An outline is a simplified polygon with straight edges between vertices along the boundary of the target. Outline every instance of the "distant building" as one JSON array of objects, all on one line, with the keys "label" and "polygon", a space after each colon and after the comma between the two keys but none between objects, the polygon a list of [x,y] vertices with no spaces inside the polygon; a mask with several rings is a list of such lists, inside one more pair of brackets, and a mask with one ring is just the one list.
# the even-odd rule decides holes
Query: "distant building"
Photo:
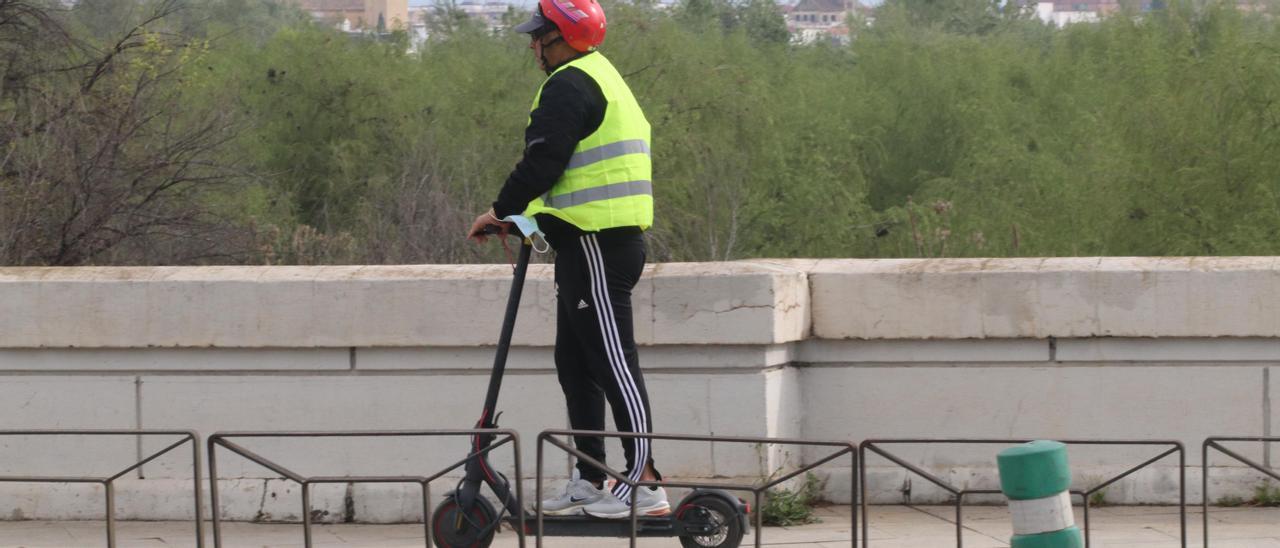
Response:
[{"label": "distant building", "polygon": [[293,0],[293,3],[317,20],[331,25],[340,27],[345,26],[350,27],[363,23],[364,7],[364,0]]},{"label": "distant building", "polygon": [[469,1],[458,4],[457,7],[470,18],[480,22],[486,26],[490,31],[496,32],[506,29],[503,20],[505,14],[509,11],[510,7],[507,3],[490,1],[488,2],[476,2]]},{"label": "distant building", "polygon": [[409,33],[412,51],[416,51],[424,44],[428,37],[429,32],[427,24],[432,8],[425,6],[420,6],[416,7],[411,7],[409,11]]},{"label": "distant building", "polygon": [[385,25],[385,30],[407,30],[411,22],[408,11],[408,0],[365,0],[365,20],[376,27],[380,21]]},{"label": "distant building", "polygon": [[408,7],[408,0],[292,0],[292,2],[317,19],[349,32],[369,32],[399,30],[408,30],[411,23]]},{"label": "distant building", "polygon": [[856,0],[801,0],[796,5],[782,8],[788,29],[796,40],[803,43],[810,43],[820,40],[831,40],[844,43],[849,42],[850,30],[846,23],[850,16],[856,16],[865,21],[871,21],[873,10]]},{"label": "distant building", "polygon": [[[477,21],[492,32],[505,31],[504,17],[513,7],[506,2],[492,1],[463,0],[454,4],[454,8],[470,19]],[[410,9],[411,28],[425,27],[437,8],[430,6],[418,6]]]},{"label": "distant building", "polygon": [[[1116,0],[1050,0],[1055,13],[1074,13],[1090,12],[1100,16],[1110,14],[1120,10],[1120,2]],[[1149,7],[1150,1],[1143,0],[1144,7]]]},{"label": "distant building", "polygon": [[829,28],[844,22],[844,14],[853,10],[853,2],[846,0],[802,0],[792,7],[788,15],[788,23],[798,26]]},{"label": "distant building", "polygon": [[429,6],[417,6],[409,8],[409,16],[411,26],[425,23],[432,12],[433,8]]},{"label": "distant building", "polygon": [[[1127,7],[1138,12],[1147,12],[1158,8],[1154,0],[1048,0],[1035,3],[1037,17],[1045,23],[1061,27],[1069,24],[1087,22],[1095,22],[1106,16],[1120,12]],[[1274,0],[1235,0],[1236,9],[1245,13],[1270,13],[1269,6],[1274,5]]]},{"label": "distant building", "polygon": [[[1037,2],[1036,7],[1036,16],[1046,23],[1059,27],[1074,23],[1095,22],[1105,16],[1121,11],[1121,4],[1119,0],[1049,0]],[[1138,8],[1142,11],[1150,10],[1151,0],[1139,0]]]},{"label": "distant building", "polygon": [[[1061,10],[1056,2],[1039,2],[1036,7],[1036,15],[1042,22],[1058,27],[1062,27],[1072,23],[1093,22],[1100,20],[1101,11],[1091,11],[1084,9],[1076,10],[1074,5]],[[1079,6],[1083,8],[1088,6]]]}]

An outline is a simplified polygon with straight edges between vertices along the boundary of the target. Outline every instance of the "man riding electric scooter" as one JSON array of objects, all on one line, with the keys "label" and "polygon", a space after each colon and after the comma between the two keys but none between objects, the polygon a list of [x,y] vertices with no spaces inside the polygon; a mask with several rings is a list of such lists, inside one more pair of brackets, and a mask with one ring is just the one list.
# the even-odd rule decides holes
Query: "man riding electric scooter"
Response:
[{"label": "man riding electric scooter", "polygon": [[[465,461],[465,475],[454,490],[449,492],[427,520],[434,544],[446,548],[485,548],[490,545],[500,523],[506,521],[523,533],[536,531],[540,541],[543,536],[612,537],[678,537],[682,546],[689,548],[738,548],[747,528],[748,505],[722,489],[683,483],[693,490],[682,498],[675,511],[634,513],[630,520],[602,519],[592,516],[597,505],[572,499],[583,491],[575,487],[580,481],[573,481],[561,497],[539,502],[534,511],[541,511],[544,505],[559,504],[558,515],[532,514],[522,507],[519,476],[514,484],[490,464],[487,452],[494,448],[495,434],[485,433],[497,428],[497,404],[534,240],[539,231],[531,220],[522,216],[510,216],[523,241],[515,267],[484,403]],[[646,493],[646,486],[661,480],[639,482],[611,470],[609,475]],[[487,224],[478,229],[477,235],[498,234],[505,238],[504,227]],[[600,493],[602,486],[591,485],[602,501],[618,500],[615,495]],[[498,509],[480,492],[486,485],[499,503]],[[643,434],[616,434],[621,438],[647,441],[650,436]],[[603,463],[581,451],[579,458],[602,467]],[[636,511],[643,499],[634,493],[631,499]],[[531,520],[536,521],[536,529],[530,530]]]},{"label": "man riding electric scooter", "polygon": [[[641,274],[646,257],[643,233],[653,222],[649,124],[618,71],[596,50],[605,36],[605,15],[595,0],[542,0],[532,18],[515,29],[531,35],[530,47],[540,68],[549,74],[535,98],[526,131],[524,156],[507,180],[492,208],[475,220],[467,235],[482,243],[490,233],[506,234],[513,224],[526,239],[517,262],[486,397],[477,429],[496,428],[497,401],[532,245],[529,239],[541,229],[556,252],[557,324],[555,362],[573,430],[603,431],[605,402],[611,407],[617,431],[639,434],[652,433],[652,416],[633,336],[631,293]],[[745,503],[722,490],[697,488],[682,498],[674,512],[662,487],[631,487],[635,483],[660,481],[647,436],[623,436],[627,478],[608,488],[604,471],[580,459],[575,477],[558,496],[539,502],[538,534],[550,536],[615,536],[678,537],[683,546],[737,548],[747,527]],[[474,436],[464,478],[431,515],[435,544],[448,548],[488,546],[504,512],[515,527],[530,519],[508,479],[489,465],[487,454],[494,436]],[[599,436],[574,436],[576,449],[598,463],[605,463],[604,442]],[[479,491],[486,484],[501,505],[496,510]]]},{"label": "man riding electric scooter", "polygon": [[[649,124],[620,73],[596,48],[603,42],[607,28],[603,10],[595,0],[541,0],[531,19],[514,30],[531,35],[530,48],[539,67],[549,75],[535,97],[525,136],[524,155],[506,181],[491,209],[475,219],[467,235],[480,243],[495,229],[505,232],[511,215],[534,218],[556,252],[557,324],[555,362],[573,430],[604,430],[604,406],[607,400],[619,432],[652,433],[652,416],[633,336],[631,293],[641,274],[646,257],[643,233],[653,222]],[[561,516],[585,514],[601,518],[629,518],[633,496],[639,516],[664,516],[671,510],[663,488],[633,488],[621,481],[606,489],[604,472],[586,463],[578,462],[577,475],[559,496],[543,501],[544,514]],[[633,481],[659,480],[648,438],[623,438],[627,477]],[[574,437],[577,449],[605,463],[604,441],[598,437]]]}]

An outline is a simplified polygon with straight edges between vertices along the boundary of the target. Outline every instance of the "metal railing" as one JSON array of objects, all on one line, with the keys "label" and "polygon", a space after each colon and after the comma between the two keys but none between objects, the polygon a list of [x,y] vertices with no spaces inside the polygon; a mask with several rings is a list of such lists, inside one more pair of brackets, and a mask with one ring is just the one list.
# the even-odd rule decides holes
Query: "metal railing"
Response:
[{"label": "metal railing", "polygon": [[0,430],[0,437],[19,436],[83,436],[92,437],[181,436],[181,439],[119,471],[109,476],[0,476],[0,483],[86,483],[103,485],[105,493],[106,540],[108,548],[116,547],[116,523],[114,497],[115,492],[114,481],[138,469],[188,442],[192,444],[192,470],[193,474],[195,535],[197,547],[204,547],[202,495],[200,461],[200,440],[197,432],[186,430],[129,430],[121,429],[87,430],[55,430]]},{"label": "metal railing", "polygon": [[[870,545],[867,535],[869,530],[868,499],[866,491],[867,451],[872,452],[904,468],[952,494],[955,498],[956,547],[961,548],[963,544],[963,501],[965,496],[982,494],[995,495],[1003,494],[999,489],[970,489],[957,487],[883,449],[882,445],[987,444],[1014,445],[1034,441],[1030,439],[978,439],[947,438],[943,439],[890,439],[866,440],[861,445],[860,474],[864,548]],[[1185,548],[1187,544],[1185,461],[1185,451],[1181,442],[1165,440],[1056,440],[1068,445],[1116,446],[1121,445],[1144,446],[1170,446],[1167,450],[1098,484],[1086,489],[1069,491],[1072,495],[1081,497],[1083,501],[1083,526],[1086,548],[1090,547],[1089,497],[1106,487],[1176,452],[1179,459],[1179,501],[1181,546]]]},{"label": "metal railing", "polygon": [[[536,547],[541,548],[543,539],[542,487],[543,483],[544,443],[548,443],[601,470],[608,476],[633,488],[648,487],[666,487],[696,489],[721,489],[729,491],[749,492],[753,494],[755,540],[754,545],[758,548],[762,546],[762,522],[761,499],[765,491],[846,454],[850,456],[851,472],[850,513],[852,525],[850,531],[852,548],[857,546],[857,520],[858,466],[859,456],[857,444],[843,441],[820,441],[778,438],[662,434],[552,429],[541,432],[538,437],[535,491],[536,503]],[[760,484],[737,484],[662,480],[658,481],[635,481],[580,451],[556,436],[595,436],[609,438],[725,443],[786,445],[840,448],[836,451],[779,477]],[[638,522],[635,505],[631,504],[630,515],[629,546],[636,547]]]},{"label": "metal railing", "polygon": [[[423,514],[425,545],[429,548],[433,545],[433,526],[431,516],[430,483],[463,466],[472,458],[484,455],[506,444],[511,444],[514,458],[514,473],[516,478],[521,478],[521,456],[518,432],[508,429],[458,429],[452,430],[400,431],[227,432],[214,433],[208,440],[208,451],[214,547],[222,548],[221,523],[219,512],[215,449],[220,446],[301,485],[302,521],[305,547],[313,546],[310,498],[310,486],[315,484],[338,483],[384,483],[419,484],[422,490]],[[428,476],[304,476],[295,472],[229,440],[229,438],[337,438],[434,437],[469,437],[479,435],[495,435],[493,443]],[[524,514],[520,512],[518,534],[520,548],[525,546],[524,529]],[[517,479],[515,486],[517,500],[524,500],[521,482]],[[495,518],[495,527],[502,522],[502,509]]]},{"label": "metal railing", "polygon": [[[890,445],[985,444],[1016,445],[1032,439],[948,438],[869,439],[861,443],[776,438],[634,433],[552,429],[538,434],[536,486],[536,545],[541,548],[544,534],[541,507],[546,443],[600,469],[607,475],[634,488],[656,486],[695,489],[715,488],[753,494],[755,546],[763,546],[761,500],[767,490],[848,454],[851,468],[851,546],[857,547],[860,529],[863,547],[869,547],[870,500],[867,494],[868,452],[878,455],[950,493],[954,498],[957,548],[963,547],[963,506],[966,495],[1001,495],[999,489],[969,489],[956,486],[885,449]],[[207,443],[214,546],[222,548],[216,447],[221,447],[301,485],[304,545],[312,547],[311,485],[338,483],[413,483],[422,488],[425,546],[433,546],[430,483],[464,466],[468,460],[511,443],[514,460],[515,497],[523,505],[520,443],[518,432],[508,429],[459,429],[455,430],[387,431],[220,432],[210,436]],[[675,481],[635,481],[579,451],[562,437],[580,435],[624,439],[640,438],[681,442],[792,445],[836,448],[834,452],[786,474],[759,484],[746,484]],[[234,442],[231,438],[318,438],[461,437],[487,434],[497,436],[493,443],[428,476],[304,476]],[[0,483],[87,483],[104,485],[107,547],[116,547],[115,481],[187,443],[191,443],[196,546],[203,548],[204,540],[200,435],[190,430],[77,430],[0,430],[0,436],[182,436],[177,441],[110,476],[0,476]],[[1081,498],[1085,547],[1091,546],[1089,498],[1111,485],[1176,453],[1178,458],[1180,541],[1184,548],[1188,542],[1186,510],[1186,455],[1182,442],[1167,440],[1065,440],[1061,443],[1079,446],[1166,446],[1159,454],[1085,489],[1070,490],[1072,496]],[[1213,436],[1202,443],[1202,509],[1204,547],[1210,544],[1209,501],[1209,456],[1212,449],[1280,482],[1280,474],[1222,444],[1230,442],[1278,443],[1280,437],[1242,436]],[[636,546],[638,519],[633,505],[630,517],[630,546]],[[519,546],[525,546],[525,514],[509,518],[518,523]],[[503,521],[501,508],[494,523]]]},{"label": "metal railing", "polygon": [[1246,436],[1237,437],[1227,436],[1213,436],[1206,439],[1202,445],[1202,496],[1203,544],[1205,548],[1210,545],[1209,494],[1209,452],[1211,448],[1276,480],[1280,480],[1280,475],[1268,467],[1244,456],[1224,446],[1219,442],[1241,442],[1270,443],[1280,442],[1280,437],[1256,436],[1252,437]]}]

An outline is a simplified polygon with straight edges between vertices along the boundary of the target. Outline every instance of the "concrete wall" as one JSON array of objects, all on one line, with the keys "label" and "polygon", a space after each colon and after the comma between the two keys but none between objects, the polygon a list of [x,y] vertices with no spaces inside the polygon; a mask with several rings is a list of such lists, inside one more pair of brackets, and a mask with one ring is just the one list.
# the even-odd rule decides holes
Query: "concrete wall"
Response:
[{"label": "concrete wall", "polygon": [[[1210,434],[1272,434],[1271,396],[1280,364],[1280,276],[1273,257],[1256,258],[1125,258],[894,260],[793,260],[651,265],[634,294],[637,337],[660,432],[853,440],[892,437],[1102,438],[1173,439],[1186,443],[1188,463],[1199,465],[1199,443]],[[506,295],[508,266],[405,266],[401,267],[6,268],[0,276],[0,428],[190,428],[205,434],[229,430],[415,429],[466,427],[477,418]],[[567,422],[551,359],[554,294],[548,266],[532,267],[500,406],[503,423],[524,435],[526,476],[532,477],[535,433]],[[244,444],[304,474],[424,474],[462,456],[463,440],[366,440],[251,440]],[[0,438],[0,474],[89,475],[118,470],[170,441]],[[795,447],[655,442],[660,468],[671,477],[757,478],[822,455]],[[120,485],[118,509],[122,517],[178,519],[190,516],[187,450],[149,464]],[[237,519],[296,519],[298,488],[223,452],[219,461],[224,513]],[[338,486],[314,495],[322,519],[411,520],[422,511],[415,490],[397,486]],[[0,518],[98,517],[101,494],[92,488],[18,484],[0,488]],[[901,447],[901,456],[963,486],[994,487],[994,446]],[[942,492],[873,456],[869,488],[876,501],[940,501]],[[1177,494],[1174,458],[1108,489],[1111,502],[1173,502]],[[1072,448],[1077,478],[1084,486],[1155,455],[1155,448]],[[1235,465],[1214,470],[1214,495],[1247,495],[1262,477]],[[849,499],[846,461],[821,468],[827,495],[834,500]],[[1191,499],[1199,499],[1199,468],[1187,471]],[[563,478],[568,461],[557,454],[547,471]],[[1242,453],[1269,462],[1270,452],[1242,445]],[[510,454],[501,451],[496,462],[509,467]],[[442,494],[453,481],[443,480],[433,487]]]}]

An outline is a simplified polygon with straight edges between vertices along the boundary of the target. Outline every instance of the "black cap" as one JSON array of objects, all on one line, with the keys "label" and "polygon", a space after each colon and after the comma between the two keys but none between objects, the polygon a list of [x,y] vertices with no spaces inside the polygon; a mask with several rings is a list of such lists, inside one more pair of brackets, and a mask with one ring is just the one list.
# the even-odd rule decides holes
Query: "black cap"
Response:
[{"label": "black cap", "polygon": [[544,17],[540,5],[539,5],[532,14],[530,20],[520,24],[514,28],[514,32],[529,34],[543,34],[553,28],[555,28],[553,23],[548,19]]}]

